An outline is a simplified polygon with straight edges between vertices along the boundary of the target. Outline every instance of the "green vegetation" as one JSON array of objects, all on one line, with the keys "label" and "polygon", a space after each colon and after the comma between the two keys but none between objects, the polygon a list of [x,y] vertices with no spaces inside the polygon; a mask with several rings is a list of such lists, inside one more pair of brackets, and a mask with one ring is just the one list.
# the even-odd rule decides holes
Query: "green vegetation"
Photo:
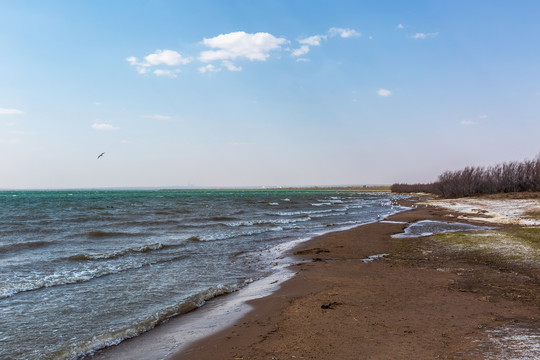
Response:
[{"label": "green vegetation", "polygon": [[508,234],[519,241],[529,244],[531,247],[537,251],[540,251],[540,227],[521,227],[517,228],[511,228],[504,232]]},{"label": "green vegetation", "polygon": [[532,219],[540,219],[540,211],[532,211],[525,214],[525,217]]},{"label": "green vegetation", "polygon": [[529,262],[540,263],[540,227],[517,227],[500,230],[494,230],[478,232],[455,232],[438,234],[433,236],[434,239],[447,245],[457,250],[463,251],[469,255],[482,260],[484,262],[497,263],[503,261],[525,261]]}]

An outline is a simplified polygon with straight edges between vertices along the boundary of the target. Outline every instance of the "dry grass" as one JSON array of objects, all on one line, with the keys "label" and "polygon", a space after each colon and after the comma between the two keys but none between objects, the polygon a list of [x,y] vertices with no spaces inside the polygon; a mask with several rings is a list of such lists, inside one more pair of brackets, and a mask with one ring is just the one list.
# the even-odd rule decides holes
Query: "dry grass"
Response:
[{"label": "dry grass", "polygon": [[536,211],[531,211],[524,214],[524,215],[526,218],[540,220],[540,210],[534,210]]}]

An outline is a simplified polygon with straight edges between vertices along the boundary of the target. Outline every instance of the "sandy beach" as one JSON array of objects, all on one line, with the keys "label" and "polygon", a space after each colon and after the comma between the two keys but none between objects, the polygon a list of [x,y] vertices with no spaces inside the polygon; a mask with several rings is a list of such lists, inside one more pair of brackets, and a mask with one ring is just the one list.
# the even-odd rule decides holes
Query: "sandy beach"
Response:
[{"label": "sandy beach", "polygon": [[[495,223],[485,221],[489,216],[475,210],[470,216],[440,207],[421,205],[412,210],[394,215],[384,221],[322,236],[303,244],[293,251],[298,263],[292,267],[296,275],[282,284],[274,294],[251,302],[252,311],[226,329],[195,343],[171,358],[176,359],[473,359],[495,358],[514,359],[533,359],[540,357],[540,309],[539,305],[540,271],[537,260],[529,261],[508,260],[489,252],[463,249],[432,236],[393,239],[391,235],[402,232],[408,223],[425,220],[466,222],[479,225]],[[517,225],[498,221],[495,225],[502,231],[511,231]]]}]

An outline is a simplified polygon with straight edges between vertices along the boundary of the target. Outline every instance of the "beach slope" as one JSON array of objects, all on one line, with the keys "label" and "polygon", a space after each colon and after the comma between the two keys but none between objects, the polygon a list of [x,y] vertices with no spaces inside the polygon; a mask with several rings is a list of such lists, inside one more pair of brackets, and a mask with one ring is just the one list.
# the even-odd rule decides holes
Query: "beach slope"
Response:
[{"label": "beach slope", "polygon": [[493,263],[478,254],[472,255],[455,249],[431,236],[397,239],[390,236],[402,232],[406,225],[420,220],[451,221],[460,217],[460,222],[483,223],[476,217],[472,222],[451,210],[423,205],[410,211],[394,215],[385,221],[366,225],[346,231],[328,234],[311,240],[295,250],[297,264],[292,267],[297,275],[282,284],[276,294],[252,301],[253,311],[225,330],[193,344],[170,358],[177,359],[421,359],[446,358],[483,359],[488,357],[533,358],[540,355],[537,344],[540,339],[540,310],[538,304],[540,289],[539,273],[536,265],[500,261]]}]

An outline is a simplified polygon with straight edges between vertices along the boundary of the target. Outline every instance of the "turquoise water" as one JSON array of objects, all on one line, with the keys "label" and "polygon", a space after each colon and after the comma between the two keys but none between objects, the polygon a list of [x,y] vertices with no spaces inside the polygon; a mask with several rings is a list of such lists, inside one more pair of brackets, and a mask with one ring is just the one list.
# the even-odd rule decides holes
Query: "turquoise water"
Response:
[{"label": "turquoise water", "polygon": [[194,309],[213,297],[240,289],[247,284],[271,273],[277,246],[295,240],[374,221],[383,216],[401,210],[394,202],[399,196],[390,194],[326,191],[36,191],[0,192],[0,359],[57,359],[76,358],[147,331],[166,319]]}]

